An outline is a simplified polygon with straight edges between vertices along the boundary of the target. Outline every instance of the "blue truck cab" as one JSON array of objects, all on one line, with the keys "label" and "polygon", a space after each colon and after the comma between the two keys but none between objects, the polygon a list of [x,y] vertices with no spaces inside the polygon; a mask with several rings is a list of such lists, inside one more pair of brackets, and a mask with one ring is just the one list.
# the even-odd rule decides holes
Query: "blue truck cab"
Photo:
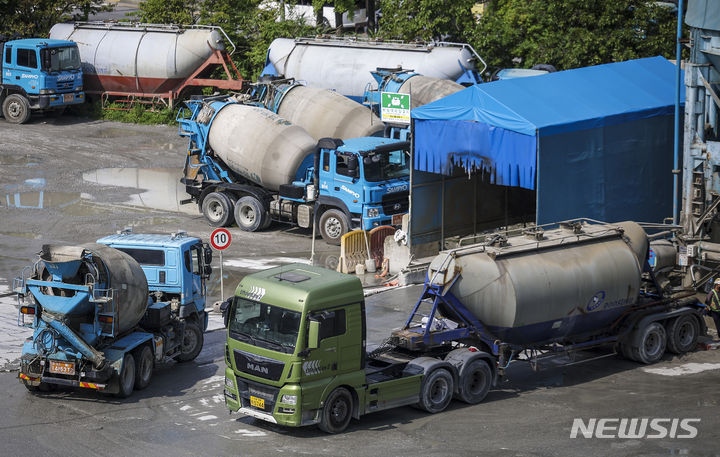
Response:
[{"label": "blue truck cab", "polygon": [[[218,157],[209,145],[209,133],[216,115],[226,105],[243,102],[224,96],[186,101],[187,109],[181,110],[177,117],[180,135],[189,137],[185,176],[181,180],[191,198],[180,203],[197,203],[200,210],[212,226],[229,226],[234,220],[243,231],[254,231],[266,228],[274,221],[291,224],[304,228],[312,228],[314,220],[323,239],[330,244],[339,245],[344,234],[355,229],[369,230],[382,225],[400,225],[409,208],[410,143],[399,139],[376,137],[365,137],[349,139],[323,138],[319,140],[315,152],[308,154],[297,169],[293,181],[280,186],[277,191],[268,189],[243,176]],[[204,106],[210,106],[215,114],[208,119],[200,115]]]},{"label": "blue truck cab", "polygon": [[18,380],[31,391],[46,390],[54,385],[88,388],[125,397],[149,384],[155,363],[173,360],[185,363],[196,358],[202,349],[209,316],[205,310],[206,296],[206,281],[211,273],[212,249],[199,239],[180,232],[170,235],[134,234],[126,230],[97,240],[97,244],[74,246],[44,245],[38,261],[13,282],[13,291],[18,295],[18,325],[33,328],[33,334],[23,345]]},{"label": "blue truck cab", "polygon": [[31,110],[44,110],[57,113],[62,112],[66,106],[85,102],[85,95],[83,91],[83,77],[77,44],[71,41],[33,38],[0,42],[2,53],[0,61],[0,103],[3,115],[8,122],[20,124],[29,121]]}]

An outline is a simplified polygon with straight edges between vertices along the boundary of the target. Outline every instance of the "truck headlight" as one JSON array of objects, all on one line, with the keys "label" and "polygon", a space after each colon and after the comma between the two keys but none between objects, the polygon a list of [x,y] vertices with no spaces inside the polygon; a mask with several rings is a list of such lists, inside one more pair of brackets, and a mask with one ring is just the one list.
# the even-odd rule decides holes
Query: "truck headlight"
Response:
[{"label": "truck headlight", "polygon": [[55,93],[55,90],[51,89],[40,89],[39,93],[42,95],[53,94]]},{"label": "truck headlight", "polygon": [[230,389],[235,389],[235,384],[233,380],[227,377],[225,379],[225,386]]},{"label": "truck headlight", "polygon": [[75,89],[75,92],[79,92],[83,90],[83,86],[81,84],[79,87],[78,85]]},{"label": "truck headlight", "polygon": [[371,208],[367,209],[367,217],[378,217],[379,215],[379,208]]},{"label": "truck headlight", "polygon": [[281,403],[289,404],[294,405],[297,403],[297,396],[295,395],[291,395],[283,394],[281,398]]}]

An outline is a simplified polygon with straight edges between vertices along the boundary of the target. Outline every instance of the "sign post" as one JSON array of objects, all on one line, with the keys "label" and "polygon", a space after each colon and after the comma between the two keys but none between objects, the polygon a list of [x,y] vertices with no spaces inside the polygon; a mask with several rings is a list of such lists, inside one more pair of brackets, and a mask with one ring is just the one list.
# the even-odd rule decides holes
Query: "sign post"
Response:
[{"label": "sign post", "polygon": [[410,94],[387,92],[381,92],[380,112],[382,122],[394,124],[410,124]]},{"label": "sign post", "polygon": [[220,252],[220,276],[221,302],[224,302],[223,258],[223,251],[230,246],[232,239],[230,232],[224,228],[218,228],[212,232],[210,239],[211,246]]}]

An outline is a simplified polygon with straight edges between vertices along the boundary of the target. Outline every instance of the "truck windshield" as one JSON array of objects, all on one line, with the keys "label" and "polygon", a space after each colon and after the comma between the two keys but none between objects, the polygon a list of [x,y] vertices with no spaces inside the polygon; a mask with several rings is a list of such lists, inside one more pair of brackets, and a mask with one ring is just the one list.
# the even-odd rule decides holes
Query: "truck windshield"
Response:
[{"label": "truck windshield", "polygon": [[43,70],[51,72],[71,70],[76,70],[80,69],[81,65],[78,49],[74,46],[66,46],[68,47],[63,47],[44,49],[40,52],[42,53]]},{"label": "truck windshield", "polygon": [[407,157],[406,151],[402,150],[378,153],[371,153],[363,157],[364,176],[366,181],[377,182],[390,179],[401,178],[409,176],[409,161]]},{"label": "truck windshield", "polygon": [[261,347],[285,353],[293,353],[298,336],[301,317],[301,313],[271,305],[236,297],[230,312],[228,327],[230,336],[235,339]]}]

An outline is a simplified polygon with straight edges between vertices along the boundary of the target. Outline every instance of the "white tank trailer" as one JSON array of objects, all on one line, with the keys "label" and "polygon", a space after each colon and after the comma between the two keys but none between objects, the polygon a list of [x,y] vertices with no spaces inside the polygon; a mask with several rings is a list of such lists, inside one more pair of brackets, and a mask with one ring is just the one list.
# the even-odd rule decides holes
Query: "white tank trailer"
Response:
[{"label": "white tank trailer", "polygon": [[276,113],[293,124],[301,127],[307,131],[314,140],[326,137],[346,139],[360,137],[372,136],[383,133],[384,125],[378,117],[362,105],[330,90],[308,87],[298,84],[285,88],[280,101]]},{"label": "white tank trailer", "polygon": [[370,73],[378,68],[396,68],[411,69],[422,76],[455,81],[466,71],[476,69],[476,60],[484,63],[470,45],[448,43],[426,44],[392,43],[367,40],[310,39],[304,38],[297,39],[279,38],[270,43],[268,57],[278,73],[305,83],[310,87],[333,89],[343,95],[361,100],[365,92],[375,81]]},{"label": "white tank trailer", "polygon": [[234,103],[212,103],[203,109],[218,110],[210,128],[208,136],[209,144],[217,156],[221,159],[234,171],[247,179],[273,191],[277,191],[280,185],[287,184],[294,180],[302,162],[314,153],[317,142],[302,128],[273,113],[266,109],[254,106]]},{"label": "white tank trailer", "polygon": [[128,25],[98,22],[55,24],[50,31],[50,38],[55,39],[71,40],[77,43],[83,68],[85,90],[93,93],[114,92],[156,94],[169,92],[190,76],[217,50],[224,50],[223,36],[219,28],[214,27],[147,24],[132,24]]},{"label": "white tank trailer", "polygon": [[450,291],[496,338],[511,344],[527,346],[574,337],[606,328],[638,301],[643,268],[648,252],[648,239],[643,229],[635,222],[623,222],[614,225],[572,224],[544,232],[532,231],[523,236],[498,239],[494,245],[484,245],[459,249],[438,255],[430,265],[428,276],[436,284],[451,285]]},{"label": "white tank trailer", "polygon": [[411,109],[419,107],[457,92],[465,88],[456,82],[445,79],[434,78],[420,75],[416,75],[407,79],[400,87],[397,92],[411,94]]}]

